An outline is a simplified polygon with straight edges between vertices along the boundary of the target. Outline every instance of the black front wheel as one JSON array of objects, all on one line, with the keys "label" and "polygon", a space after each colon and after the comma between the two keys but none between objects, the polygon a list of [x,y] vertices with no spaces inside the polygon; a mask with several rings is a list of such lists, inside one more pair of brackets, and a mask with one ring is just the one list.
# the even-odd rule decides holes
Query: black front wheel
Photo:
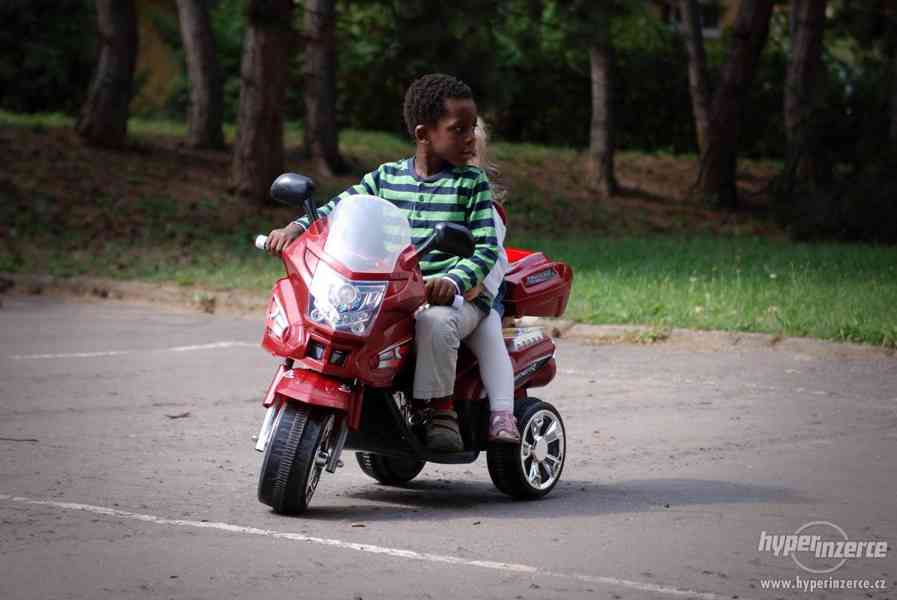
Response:
[{"label": "black front wheel", "polygon": [[335,415],[333,411],[287,402],[280,410],[274,422],[271,435],[266,448],[259,477],[258,497],[261,502],[272,507],[276,513],[297,514],[306,510],[315,491],[322,472],[326,465],[335,436]]},{"label": "black front wheel", "polygon": [[534,499],[543,497],[550,492],[560,479],[566,457],[566,442],[565,429],[560,414],[553,405],[534,398],[527,398],[517,403],[515,413],[521,436],[521,444],[492,444],[487,451],[487,464],[492,481],[499,490],[517,499]]},{"label": "black front wheel", "polygon": [[410,481],[419,474],[425,465],[424,461],[401,457],[386,456],[359,451],[355,453],[356,459],[363,472],[384,485],[401,485]]}]

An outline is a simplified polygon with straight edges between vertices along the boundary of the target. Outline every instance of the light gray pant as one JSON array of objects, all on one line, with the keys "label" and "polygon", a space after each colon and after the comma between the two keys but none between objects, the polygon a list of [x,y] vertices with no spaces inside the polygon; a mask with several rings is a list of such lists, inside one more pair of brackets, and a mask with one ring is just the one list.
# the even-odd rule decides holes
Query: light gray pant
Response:
[{"label": "light gray pant", "polygon": [[430,306],[417,314],[415,328],[416,354],[416,368],[413,386],[413,397],[419,399],[442,398],[453,394],[456,372],[457,356],[461,341],[477,327],[484,315],[478,308],[466,300],[460,308],[448,306]]}]

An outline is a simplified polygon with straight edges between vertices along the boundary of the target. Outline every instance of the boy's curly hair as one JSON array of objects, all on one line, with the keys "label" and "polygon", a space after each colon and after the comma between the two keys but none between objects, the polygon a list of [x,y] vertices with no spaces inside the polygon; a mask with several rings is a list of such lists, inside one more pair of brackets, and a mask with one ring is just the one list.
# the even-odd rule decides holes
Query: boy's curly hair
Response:
[{"label": "boy's curly hair", "polygon": [[463,82],[450,75],[439,73],[433,73],[422,76],[411,83],[405,95],[403,113],[407,129],[412,138],[416,125],[434,125],[446,112],[445,99],[465,99],[474,98],[471,88]]}]

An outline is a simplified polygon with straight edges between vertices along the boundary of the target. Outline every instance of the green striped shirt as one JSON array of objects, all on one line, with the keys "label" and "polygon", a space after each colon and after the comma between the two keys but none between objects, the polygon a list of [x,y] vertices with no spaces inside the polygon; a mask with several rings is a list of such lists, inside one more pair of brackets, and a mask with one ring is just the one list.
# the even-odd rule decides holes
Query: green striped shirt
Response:
[{"label": "green striped shirt", "polygon": [[[392,203],[404,212],[412,228],[412,243],[419,246],[439,222],[462,224],[471,231],[476,244],[474,255],[467,259],[436,251],[428,253],[420,262],[423,276],[443,276],[452,280],[463,293],[480,283],[492,268],[497,259],[498,246],[493,218],[492,197],[488,180],[484,172],[475,166],[450,167],[430,177],[420,177],[415,173],[413,158],[384,164],[364,176],[360,184],[352,186],[317,210],[322,217],[328,215],[340,200],[350,195],[361,194],[376,195]],[[491,299],[482,295],[474,302],[488,311]],[[305,228],[309,224],[306,216],[295,221]]]}]

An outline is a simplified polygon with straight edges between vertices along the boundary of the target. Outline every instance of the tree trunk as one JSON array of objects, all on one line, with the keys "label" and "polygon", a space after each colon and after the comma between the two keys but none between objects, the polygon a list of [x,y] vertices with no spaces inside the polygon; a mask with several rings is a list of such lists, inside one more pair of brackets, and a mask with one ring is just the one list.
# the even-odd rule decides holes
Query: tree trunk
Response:
[{"label": "tree trunk", "polygon": [[190,87],[190,106],[188,118],[188,142],[190,146],[197,148],[223,147],[224,141],[222,126],[223,114],[223,97],[221,77],[210,20],[208,0],[177,0],[182,43],[185,49]]},{"label": "tree trunk", "polygon": [[696,187],[707,200],[729,209],[737,208],[736,172],[739,113],[754,78],[755,70],[768,36],[773,0],[742,0],[736,18],[733,45],[723,69],[720,84],[714,96],[711,108],[709,133],[706,150],[702,152],[700,172]]},{"label": "tree trunk", "polygon": [[345,171],[345,164],[338,150],[338,131],[336,121],[336,64],[334,0],[305,0],[304,35],[305,44],[304,51],[303,91],[305,106],[305,127],[304,131],[306,151],[312,159],[318,173],[329,176]]},{"label": "tree trunk", "polygon": [[292,35],[293,0],[251,0],[247,11],[248,27],[245,35],[241,69],[241,88],[238,113],[237,131],[232,164],[232,183],[234,192],[258,204],[268,203],[268,192],[273,181],[284,169],[283,117],[288,73],[288,61]]},{"label": "tree trunk", "polygon": [[590,132],[590,144],[588,158],[589,182],[591,187],[597,189],[606,197],[615,194],[617,190],[614,165],[613,113],[612,106],[612,77],[613,53],[610,41],[609,19],[605,17],[599,25],[599,29],[590,47],[592,114]]},{"label": "tree trunk", "polygon": [[680,11],[682,15],[682,22],[688,57],[688,71],[691,99],[696,130],[696,135],[699,154],[706,150],[709,126],[709,93],[707,77],[706,57],[699,8],[697,0],[680,0]]},{"label": "tree trunk", "polygon": [[890,105],[890,119],[889,138],[892,148],[897,149],[897,50],[892,55],[892,79]]},{"label": "tree trunk", "polygon": [[791,55],[786,78],[784,112],[788,147],[789,166],[798,177],[815,182],[825,179],[823,164],[827,162],[818,154],[824,150],[814,141],[816,137],[812,122],[817,103],[817,76],[820,69],[825,17],[826,0],[792,0],[793,34],[791,41]]},{"label": "tree trunk", "polygon": [[137,14],[133,0],[96,0],[99,43],[99,58],[88,95],[76,125],[77,132],[87,143],[105,147],[122,147],[126,143],[130,101],[132,96],[138,44]]}]

